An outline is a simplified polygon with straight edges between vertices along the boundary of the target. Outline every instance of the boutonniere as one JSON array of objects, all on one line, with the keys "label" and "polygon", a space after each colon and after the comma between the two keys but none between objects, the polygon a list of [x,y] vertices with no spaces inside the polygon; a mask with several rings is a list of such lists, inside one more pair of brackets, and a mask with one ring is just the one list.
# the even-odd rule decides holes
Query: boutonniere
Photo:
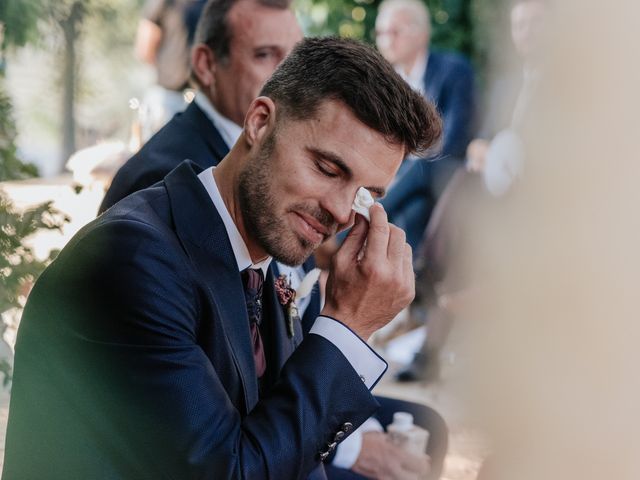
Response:
[{"label": "boutonniere", "polygon": [[292,288],[289,278],[283,274],[278,276],[275,282],[275,289],[279,302],[285,310],[287,325],[287,330],[289,337],[294,337],[294,322],[300,320],[297,307],[295,303],[296,290]]},{"label": "boutonniere", "polygon": [[307,273],[297,290],[292,287],[290,280],[287,276],[283,274],[277,277],[275,284],[275,289],[279,302],[285,310],[286,314],[287,328],[288,336],[294,337],[294,325],[296,321],[300,322],[300,318],[297,306],[295,302],[296,298],[301,299],[310,294],[320,275],[320,269],[314,269]]}]

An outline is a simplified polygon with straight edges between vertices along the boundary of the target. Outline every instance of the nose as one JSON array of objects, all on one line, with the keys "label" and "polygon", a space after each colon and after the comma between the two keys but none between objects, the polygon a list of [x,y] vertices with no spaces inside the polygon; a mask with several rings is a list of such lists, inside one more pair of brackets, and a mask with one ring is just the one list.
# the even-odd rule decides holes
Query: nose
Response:
[{"label": "nose", "polygon": [[352,218],[352,206],[357,191],[347,188],[342,189],[337,189],[324,196],[321,202],[321,207],[331,214],[335,222],[340,226],[348,224]]}]

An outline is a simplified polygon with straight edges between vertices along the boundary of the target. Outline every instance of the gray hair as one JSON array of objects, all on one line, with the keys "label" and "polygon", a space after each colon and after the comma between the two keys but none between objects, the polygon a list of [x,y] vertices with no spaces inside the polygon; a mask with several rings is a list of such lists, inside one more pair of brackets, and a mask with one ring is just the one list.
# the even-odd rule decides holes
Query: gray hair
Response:
[{"label": "gray hair", "polygon": [[383,0],[378,7],[378,15],[386,11],[391,12],[401,10],[409,12],[411,15],[412,23],[420,28],[429,34],[431,30],[431,20],[428,8],[424,2],[420,0]]}]

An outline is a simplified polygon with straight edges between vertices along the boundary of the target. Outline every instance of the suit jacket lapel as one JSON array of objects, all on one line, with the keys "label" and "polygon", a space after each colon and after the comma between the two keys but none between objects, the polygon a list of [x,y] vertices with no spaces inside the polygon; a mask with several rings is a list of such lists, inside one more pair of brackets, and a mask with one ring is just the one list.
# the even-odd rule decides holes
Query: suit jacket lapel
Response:
[{"label": "suit jacket lapel", "polygon": [[223,223],[209,196],[196,175],[197,166],[191,162],[184,162],[165,178],[165,184],[168,192],[177,235],[187,253],[206,282],[208,291],[219,314],[238,373],[241,379],[244,392],[246,413],[254,407],[258,400],[258,387],[249,329],[243,286],[231,245]]},{"label": "suit jacket lapel", "polygon": [[[316,283],[311,293],[310,292],[311,298],[302,318],[302,329],[305,335],[308,333],[320,312],[320,291],[319,284]],[[316,267],[314,256],[310,256],[303,265],[304,271],[308,272]]]},{"label": "suit jacket lapel", "polygon": [[199,132],[201,138],[203,138],[215,157],[212,165],[217,165],[222,158],[228,154],[229,148],[224,141],[222,137],[211,121],[201,109],[193,101],[185,111],[184,116],[185,121],[189,122],[195,130]]},{"label": "suit jacket lapel", "polygon": [[279,374],[284,364],[289,357],[302,340],[302,331],[300,322],[294,322],[294,336],[290,337],[288,332],[287,317],[285,313],[285,309],[280,303],[277,296],[274,283],[275,277],[275,262],[273,262],[266,279],[263,292],[264,312],[265,318],[268,322],[269,335],[272,340],[269,346],[269,356],[275,363],[275,365],[268,365],[268,369],[273,373]]}]

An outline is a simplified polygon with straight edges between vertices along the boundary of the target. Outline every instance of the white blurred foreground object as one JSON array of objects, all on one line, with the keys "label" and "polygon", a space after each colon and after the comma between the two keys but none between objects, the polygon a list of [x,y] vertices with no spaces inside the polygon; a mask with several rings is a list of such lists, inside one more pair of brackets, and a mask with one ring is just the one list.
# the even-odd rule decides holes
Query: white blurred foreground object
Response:
[{"label": "white blurred foreground object", "polygon": [[368,190],[364,187],[360,187],[357,192],[353,204],[352,208],[355,212],[360,214],[365,217],[367,221],[370,221],[369,210],[371,206],[375,203],[373,198]]},{"label": "white blurred foreground object", "polygon": [[387,426],[387,432],[392,443],[406,451],[418,454],[425,454],[429,436],[429,432],[413,423],[414,419],[412,414],[407,412],[395,412],[393,416],[393,422]]},{"label": "white blurred foreground object", "polygon": [[522,176],[524,166],[525,152],[523,143],[519,136],[512,130],[504,130],[497,134],[490,144],[486,157],[486,162],[484,170],[484,179],[486,187],[493,196],[499,197],[507,193],[514,181]]},{"label": "white blurred foreground object", "polygon": [[[427,336],[427,327],[423,325],[393,338],[384,344],[384,355],[385,359],[403,366],[409,365],[414,357],[415,353],[419,351]],[[391,323],[397,321],[394,318]],[[399,321],[406,321],[406,318]]]},{"label": "white blurred foreground object", "polygon": [[553,1],[552,44],[522,134],[526,152],[526,174],[518,183],[516,194],[499,202],[469,203],[468,257],[471,274],[476,274],[478,291],[459,327],[467,329],[456,336],[465,339],[465,348],[457,347],[466,367],[467,407],[491,439],[493,452],[488,480],[639,480],[638,437],[640,426],[640,387],[637,380],[640,362],[638,304],[640,224],[637,211],[640,202],[638,148],[640,89],[640,57],[631,54],[634,45],[640,45],[640,2],[622,0],[607,8],[600,2],[585,0]]},{"label": "white blurred foreground object", "polygon": [[130,153],[126,148],[124,143],[120,141],[110,141],[82,149],[74,153],[69,159],[65,167],[73,173],[74,182],[84,187],[90,186],[97,180],[101,180],[100,176],[112,177],[124,162]]}]

